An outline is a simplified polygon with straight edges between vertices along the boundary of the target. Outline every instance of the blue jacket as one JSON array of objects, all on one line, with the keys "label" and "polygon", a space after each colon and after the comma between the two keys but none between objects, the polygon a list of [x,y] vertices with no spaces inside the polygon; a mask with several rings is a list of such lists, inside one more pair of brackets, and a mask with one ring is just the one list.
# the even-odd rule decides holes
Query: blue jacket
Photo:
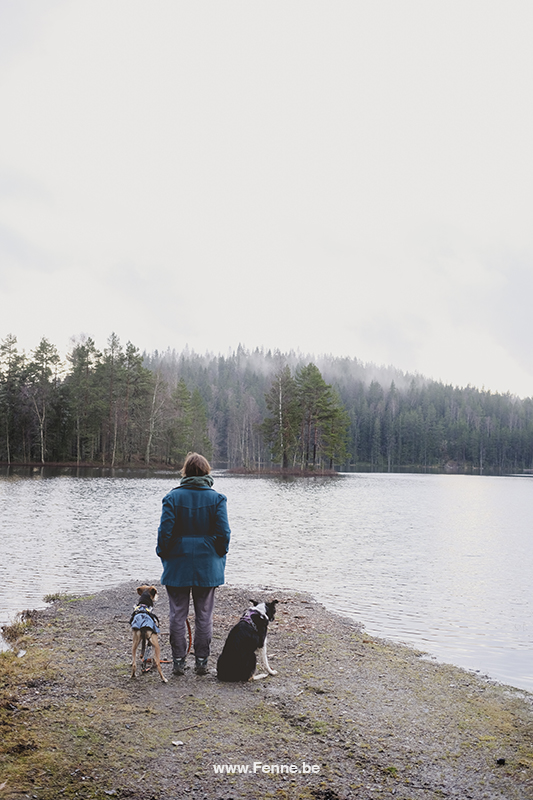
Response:
[{"label": "blue jacket", "polygon": [[212,476],[182,479],[181,484],[164,497],[156,551],[162,561],[163,569],[161,584],[176,587],[196,586],[211,587],[223,584],[226,558],[230,539],[230,530],[227,515],[227,497],[211,488],[213,481]]}]

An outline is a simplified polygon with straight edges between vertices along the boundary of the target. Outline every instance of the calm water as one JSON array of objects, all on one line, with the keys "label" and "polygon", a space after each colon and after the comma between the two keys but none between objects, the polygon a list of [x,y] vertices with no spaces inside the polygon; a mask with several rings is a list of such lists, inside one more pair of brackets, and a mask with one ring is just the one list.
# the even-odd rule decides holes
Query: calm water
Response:
[{"label": "calm water", "polygon": [[[533,536],[531,518],[533,479],[442,475],[348,474],[334,478],[286,479],[215,475],[215,488],[227,494],[232,540],[226,575],[230,584],[295,589],[310,592],[332,609],[363,623],[369,633],[411,643],[443,660],[487,674],[500,681],[533,691],[533,615],[530,578],[533,574]],[[144,477],[43,477],[36,471],[32,477],[0,476],[2,559],[0,566],[0,622],[6,623],[19,609],[41,607],[43,595],[57,591],[92,592],[129,579],[154,580],[160,576],[160,563],[154,550],[162,496],[178,482],[175,474]]]}]

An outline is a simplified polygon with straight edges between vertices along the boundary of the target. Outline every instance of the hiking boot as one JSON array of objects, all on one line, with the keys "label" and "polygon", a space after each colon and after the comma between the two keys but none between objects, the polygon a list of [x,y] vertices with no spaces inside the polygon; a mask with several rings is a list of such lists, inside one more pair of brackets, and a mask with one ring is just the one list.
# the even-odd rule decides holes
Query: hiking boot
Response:
[{"label": "hiking boot", "polygon": [[173,659],[173,668],[172,673],[175,675],[181,676],[185,674],[186,669],[189,669],[186,665],[186,657],[181,657],[183,658]]},{"label": "hiking boot", "polygon": [[207,664],[208,658],[200,658],[196,657],[195,671],[197,675],[205,675],[209,673],[209,668],[208,670]]}]

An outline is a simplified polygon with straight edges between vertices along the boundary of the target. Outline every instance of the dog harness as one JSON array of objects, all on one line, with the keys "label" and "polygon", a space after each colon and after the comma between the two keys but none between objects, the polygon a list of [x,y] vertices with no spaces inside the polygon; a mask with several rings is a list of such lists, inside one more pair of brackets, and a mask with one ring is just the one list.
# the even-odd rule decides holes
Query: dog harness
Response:
[{"label": "dog harness", "polygon": [[160,630],[159,627],[159,619],[150,609],[150,608],[143,604],[135,606],[130,619],[130,624],[133,629],[137,629],[148,628],[159,635]]},{"label": "dog harness", "polygon": [[262,616],[261,613],[254,608],[250,608],[245,611],[246,612],[242,615],[241,620],[249,624],[257,630],[257,627],[253,618],[254,615]]}]

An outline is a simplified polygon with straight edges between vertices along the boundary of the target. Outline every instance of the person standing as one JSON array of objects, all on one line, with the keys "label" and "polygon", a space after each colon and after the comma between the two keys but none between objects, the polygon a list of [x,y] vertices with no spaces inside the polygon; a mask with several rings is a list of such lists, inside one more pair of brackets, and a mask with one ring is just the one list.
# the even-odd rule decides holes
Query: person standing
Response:
[{"label": "person standing", "polygon": [[183,675],[186,669],[187,637],[186,625],[191,593],[195,611],[194,654],[196,674],[203,675],[208,673],[207,665],[212,637],[214,600],[216,587],[224,583],[225,566],[231,533],[228,521],[226,496],[214,490],[210,464],[205,457],[197,453],[189,453],[181,470],[182,479],[179,485],[163,498],[163,506],[156,550],[164,568],[160,583],[166,587],[169,601],[169,627],[173,661],[173,674]]}]

